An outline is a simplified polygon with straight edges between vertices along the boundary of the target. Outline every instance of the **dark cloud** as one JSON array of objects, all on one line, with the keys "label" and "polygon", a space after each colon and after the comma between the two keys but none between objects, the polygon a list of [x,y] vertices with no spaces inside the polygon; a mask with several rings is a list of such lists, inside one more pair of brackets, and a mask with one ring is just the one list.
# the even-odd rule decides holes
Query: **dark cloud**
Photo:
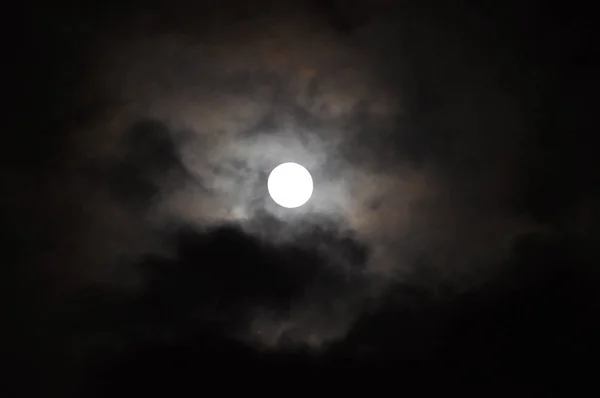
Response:
[{"label": "dark cloud", "polygon": [[[351,238],[330,230],[324,230],[318,225],[306,229],[306,235],[286,244],[274,244],[243,232],[238,226],[216,226],[203,232],[190,228],[180,228],[169,237],[173,249],[170,256],[153,256],[131,265],[142,270],[145,277],[144,288],[132,294],[91,287],[80,292],[77,297],[61,305],[61,313],[69,313],[61,326],[64,348],[81,359],[80,370],[96,367],[100,373],[82,374],[82,381],[98,388],[113,388],[110,383],[123,377],[121,365],[127,367],[128,356],[138,351],[132,359],[136,374],[140,376],[146,367],[138,363],[138,355],[151,355],[148,359],[154,368],[163,354],[185,362],[185,358],[165,347],[188,345],[191,352],[197,351],[203,362],[212,361],[223,350],[230,355],[245,357],[246,367],[253,359],[268,362],[256,348],[257,342],[301,353],[304,345],[312,343],[308,335],[316,329],[326,333],[328,327],[337,328],[339,321],[326,323],[327,318],[337,318],[336,307],[342,301],[351,302],[364,293],[367,284],[362,274],[367,254],[363,246]],[[315,251],[314,242],[320,242],[321,246]],[[108,370],[110,374],[96,378]],[[273,323],[279,330],[270,329]],[[307,312],[310,316],[299,320]],[[126,383],[135,382],[135,376]]]},{"label": "dark cloud", "polygon": [[[192,335],[199,330],[214,328],[224,335],[237,333],[248,326],[249,317],[259,310],[272,313],[275,317],[284,318],[289,316],[295,300],[314,292],[316,300],[322,301],[324,305],[336,297],[357,294],[364,283],[359,275],[365,261],[365,250],[359,243],[347,238],[338,238],[336,233],[331,231],[323,232],[317,227],[307,230],[308,237],[292,243],[277,245],[246,234],[236,226],[220,226],[201,232],[186,228],[176,231],[172,237],[173,251],[172,256],[151,258],[135,266],[142,269],[146,278],[145,288],[132,300],[129,308],[125,310],[129,319],[140,317],[140,332],[149,333],[156,327],[158,336],[170,333]],[[335,263],[346,265],[356,263],[356,269],[339,269]],[[317,239],[324,245],[318,250],[314,250],[313,239]],[[124,311],[116,308],[109,312]],[[317,293],[326,296],[316,297]]]},{"label": "dark cloud", "polygon": [[[305,382],[314,383],[321,372],[344,370],[346,376],[361,377],[385,364],[385,369],[401,372],[406,385],[437,375],[453,376],[456,383],[462,383],[461,372],[478,375],[487,382],[493,373],[502,374],[503,382],[511,386],[525,376],[529,377],[526,386],[539,381],[530,374],[532,366],[539,367],[540,359],[556,369],[542,368],[554,372],[560,368],[554,358],[559,357],[576,366],[593,356],[598,344],[593,340],[599,326],[588,315],[595,310],[595,277],[583,270],[568,246],[539,236],[531,236],[518,243],[517,261],[491,284],[450,300],[439,301],[432,298],[428,292],[408,286],[398,286],[387,294],[384,304],[365,313],[342,341],[335,342],[324,352],[316,353],[282,342],[277,351],[256,350],[253,345],[239,345],[220,332],[226,321],[204,323],[197,331],[198,321],[189,321],[190,304],[207,302],[196,298],[205,294],[181,284],[182,278],[177,278],[177,288],[183,292],[162,295],[171,278],[148,290],[142,300],[155,300],[148,308],[147,319],[162,319],[156,325],[169,325],[168,331],[179,330],[177,339],[164,339],[162,344],[138,344],[125,355],[119,356],[118,364],[110,363],[90,385],[95,392],[110,393],[116,391],[194,388],[200,378],[225,371],[258,374],[267,373],[281,378],[302,376]],[[170,307],[173,297],[185,297],[181,300],[183,311],[162,311],[160,296]],[[246,295],[246,305],[259,297],[267,298],[274,291],[268,288],[264,293]],[[274,294],[278,302],[294,294],[293,287]],[[232,229],[219,231],[216,235],[235,233],[237,239],[248,239]],[[227,289],[218,294],[231,296],[233,292]],[[275,251],[288,261],[287,252]],[[226,284],[231,284],[231,276],[221,279]],[[244,296],[252,287],[239,289]],[[572,289],[576,284],[579,290],[575,295]],[[229,237],[221,242],[229,246]],[[230,309],[219,314],[233,314]],[[486,369],[476,369],[486,363]],[[181,322],[174,328],[176,318]],[[246,259],[238,263],[246,266]]]}]

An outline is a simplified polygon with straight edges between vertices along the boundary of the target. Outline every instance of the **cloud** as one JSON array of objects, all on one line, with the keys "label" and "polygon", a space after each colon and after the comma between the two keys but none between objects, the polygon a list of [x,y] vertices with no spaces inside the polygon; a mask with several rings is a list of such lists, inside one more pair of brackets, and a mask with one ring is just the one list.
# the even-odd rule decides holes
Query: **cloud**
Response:
[{"label": "cloud", "polygon": [[[129,35],[99,39],[91,58],[92,71],[78,91],[81,101],[97,109],[92,119],[72,127],[67,144],[68,159],[55,177],[55,184],[64,188],[48,206],[64,213],[57,245],[47,254],[52,259],[66,258],[55,278],[67,297],[93,285],[138,298],[161,296],[164,301],[171,295],[184,325],[197,304],[225,300],[224,311],[234,319],[224,329],[241,340],[276,348],[286,340],[317,347],[343,338],[358,318],[394,290],[413,286],[438,295],[441,285],[451,291],[467,290],[492,277],[511,258],[513,241],[520,235],[543,229],[515,211],[511,200],[520,194],[521,138],[527,136],[528,121],[498,81],[497,74],[474,50],[430,21],[422,27],[408,21],[398,30],[383,18],[341,36],[316,15],[277,13],[252,20],[236,21],[220,16],[200,29],[126,28]],[[282,161],[298,161],[312,172],[316,188],[311,202],[296,211],[285,211],[271,202],[265,188],[268,171]],[[247,275],[240,255],[223,249],[227,245],[240,249],[252,262],[270,267]],[[158,287],[152,285],[152,272],[165,276],[173,285]],[[273,295],[289,293],[286,311],[277,308]],[[158,257],[152,271],[141,265],[150,256]],[[302,293],[287,285],[296,277]],[[179,291],[173,278],[190,283]],[[281,276],[282,286],[275,290],[275,276]],[[186,236],[179,232],[182,225],[189,228]],[[249,282],[238,286],[242,274]],[[306,267],[302,273],[288,267]],[[101,97],[101,106],[90,100]],[[391,31],[398,40],[387,39]],[[234,296],[238,290],[249,296]]]},{"label": "cloud", "polygon": [[[102,289],[88,288],[89,293],[72,304],[79,323],[79,333],[71,338],[82,351],[96,351],[99,344],[111,344],[109,351],[141,342],[167,343],[188,341],[198,334],[211,333],[267,347],[276,347],[287,342],[296,345],[320,346],[326,341],[341,337],[356,315],[356,310],[350,303],[360,304],[368,282],[362,274],[368,254],[366,248],[350,237],[333,230],[324,230],[317,224],[311,228],[305,227],[305,238],[283,243],[274,243],[246,233],[237,225],[214,226],[201,233],[194,228],[182,227],[173,233],[169,240],[172,251],[166,255],[151,255],[130,266],[135,267],[144,275],[144,286],[133,295],[123,292],[114,296],[117,300],[106,300]],[[95,309],[93,315],[85,315],[91,308]],[[93,336],[106,336],[95,342]],[[315,249],[315,242],[321,242],[321,246]]]}]

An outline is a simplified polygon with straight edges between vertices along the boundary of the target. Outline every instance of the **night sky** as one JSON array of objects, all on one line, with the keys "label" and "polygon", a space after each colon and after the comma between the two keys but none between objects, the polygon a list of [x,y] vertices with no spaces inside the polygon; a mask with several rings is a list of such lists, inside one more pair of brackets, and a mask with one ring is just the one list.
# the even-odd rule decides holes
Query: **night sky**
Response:
[{"label": "night sky", "polygon": [[[14,12],[14,28],[6,35],[15,45],[6,48],[6,99],[14,109],[0,139],[2,188],[2,363],[1,382],[16,396],[97,397],[206,394],[233,388],[245,393],[276,391],[281,395],[334,382],[339,393],[374,374],[392,383],[386,391],[401,394],[481,387],[480,393],[553,389],[557,384],[579,385],[598,368],[600,322],[600,183],[594,122],[599,88],[594,60],[599,46],[590,11],[577,2],[511,1],[454,2],[373,0],[141,1],[28,4]],[[266,189],[267,175],[277,164],[289,161],[300,163],[312,173],[315,188],[311,201],[295,210],[274,204]]]}]

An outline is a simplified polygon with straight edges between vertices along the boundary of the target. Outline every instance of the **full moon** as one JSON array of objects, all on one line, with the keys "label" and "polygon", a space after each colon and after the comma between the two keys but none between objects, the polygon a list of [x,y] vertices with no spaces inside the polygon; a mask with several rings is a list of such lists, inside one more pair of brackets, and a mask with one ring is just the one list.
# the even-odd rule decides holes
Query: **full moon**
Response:
[{"label": "full moon", "polygon": [[309,200],[313,191],[313,180],[308,170],[299,164],[290,162],[279,165],[273,169],[269,176],[267,184],[268,191],[272,199],[279,205],[286,208],[296,208],[301,206]]}]

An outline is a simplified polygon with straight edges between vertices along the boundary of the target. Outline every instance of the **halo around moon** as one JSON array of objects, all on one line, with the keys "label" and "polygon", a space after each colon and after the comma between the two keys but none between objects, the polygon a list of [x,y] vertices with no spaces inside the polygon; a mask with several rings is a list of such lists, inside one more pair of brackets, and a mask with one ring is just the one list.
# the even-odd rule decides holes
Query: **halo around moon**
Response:
[{"label": "halo around moon", "polygon": [[279,165],[272,170],[269,176],[267,184],[268,191],[272,199],[279,205],[285,208],[296,208],[305,204],[311,198],[313,191],[313,181],[309,172],[306,168],[299,164],[291,162],[287,162]]}]

